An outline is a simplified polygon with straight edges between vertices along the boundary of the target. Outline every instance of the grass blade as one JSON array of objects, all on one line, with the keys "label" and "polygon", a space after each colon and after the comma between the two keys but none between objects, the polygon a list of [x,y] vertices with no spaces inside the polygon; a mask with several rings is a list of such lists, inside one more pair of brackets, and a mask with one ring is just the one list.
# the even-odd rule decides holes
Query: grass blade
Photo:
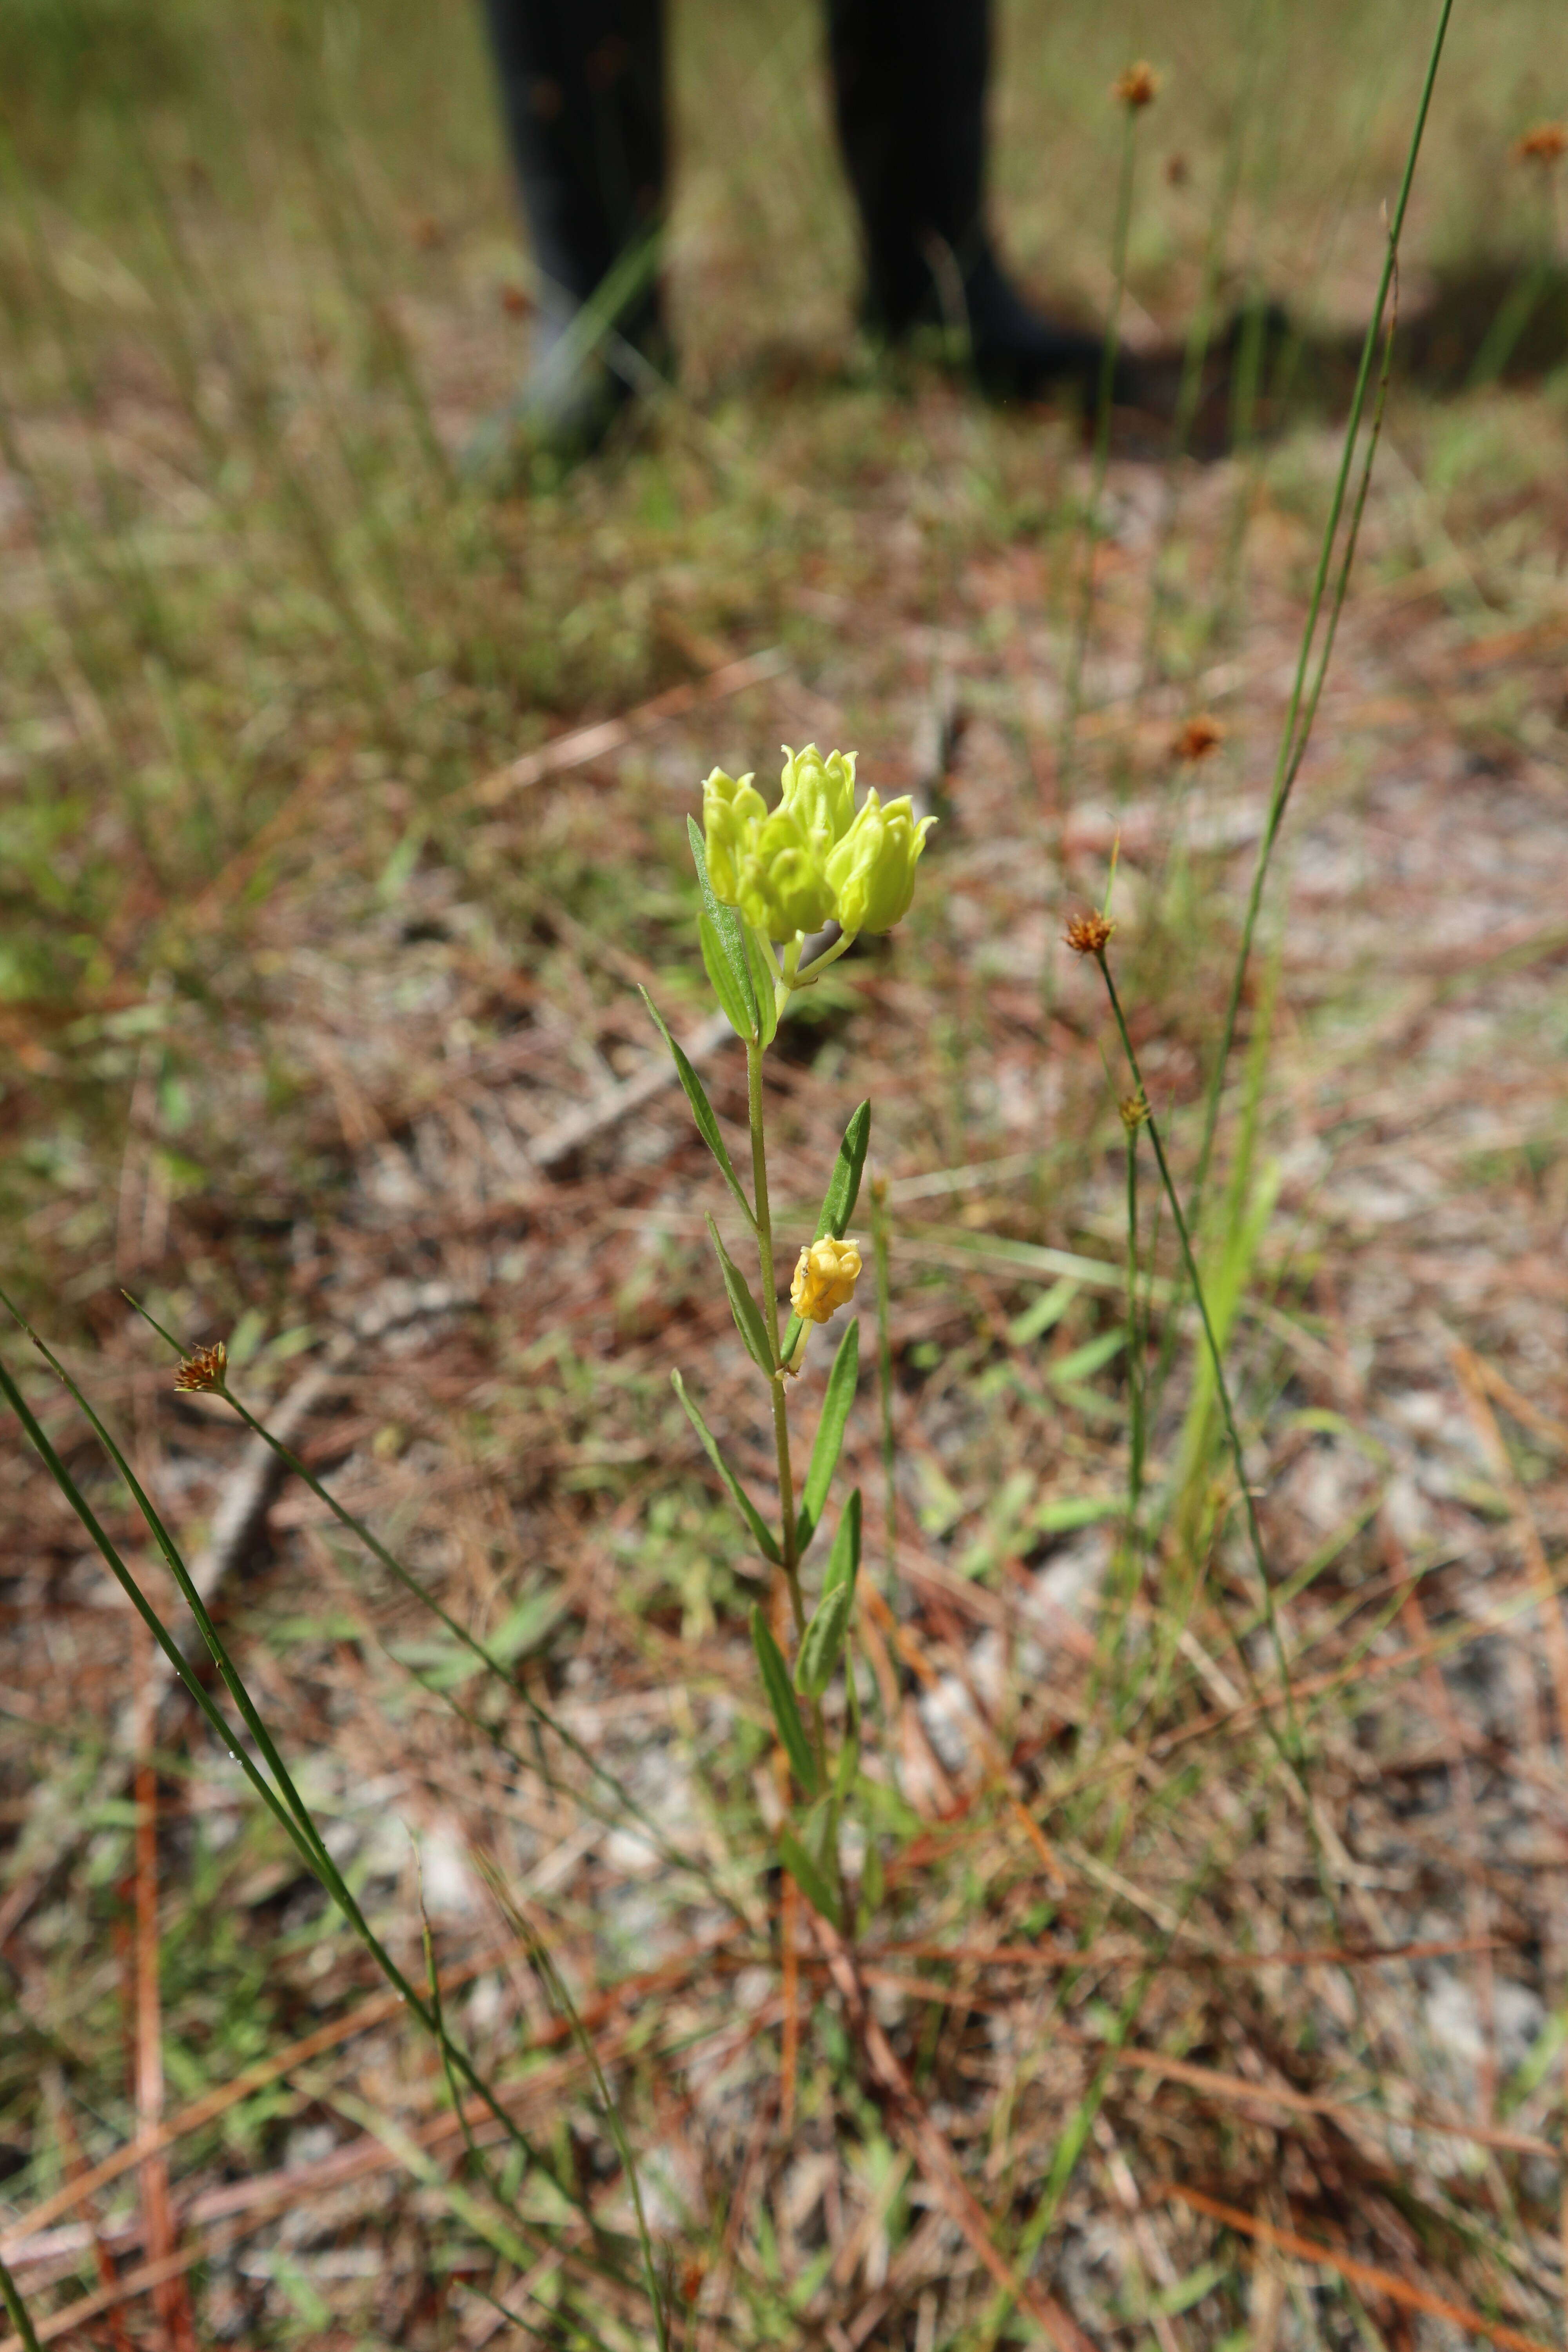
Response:
[{"label": "grass blade", "polygon": [[0,2258],[0,2296],[26,2352],[40,2352],[39,2343],[29,2315],[7,2265]]}]

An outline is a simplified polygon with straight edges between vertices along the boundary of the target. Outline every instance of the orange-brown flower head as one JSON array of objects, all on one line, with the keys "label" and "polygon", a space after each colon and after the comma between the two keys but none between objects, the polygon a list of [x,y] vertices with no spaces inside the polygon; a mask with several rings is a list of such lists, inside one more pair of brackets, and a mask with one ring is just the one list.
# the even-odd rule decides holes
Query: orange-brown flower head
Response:
[{"label": "orange-brown flower head", "polygon": [[1568,151],[1568,122],[1546,121],[1531,127],[1517,142],[1514,152],[1517,160],[1537,162],[1546,168],[1559,161]]},{"label": "orange-brown flower head", "polygon": [[1112,86],[1112,96],[1131,111],[1142,110],[1153,103],[1160,87],[1160,76],[1150,61],[1140,59],[1130,64]]},{"label": "orange-brown flower head", "polygon": [[1226,730],[1222,722],[1207,712],[1197,712],[1189,717],[1173,738],[1172,748],[1173,756],[1184,762],[1197,762],[1210,756],[1225,740]]},{"label": "orange-brown flower head", "polygon": [[1140,1091],[1123,1097],[1118,1106],[1121,1121],[1128,1135],[1132,1136],[1150,1118],[1150,1105]]},{"label": "orange-brown flower head", "polygon": [[791,1286],[791,1307],[803,1322],[825,1323],[852,1297],[862,1267],[858,1244],[852,1239],[838,1240],[829,1234],[802,1249]]},{"label": "orange-brown flower head", "polygon": [[220,1340],[195,1350],[179,1365],[174,1377],[174,1390],[179,1392],[205,1392],[220,1388],[226,1381],[227,1360],[226,1344]]},{"label": "orange-brown flower head", "polygon": [[1079,956],[1102,956],[1115,926],[1107,917],[1097,911],[1092,910],[1071,917],[1064,936],[1066,944]]}]

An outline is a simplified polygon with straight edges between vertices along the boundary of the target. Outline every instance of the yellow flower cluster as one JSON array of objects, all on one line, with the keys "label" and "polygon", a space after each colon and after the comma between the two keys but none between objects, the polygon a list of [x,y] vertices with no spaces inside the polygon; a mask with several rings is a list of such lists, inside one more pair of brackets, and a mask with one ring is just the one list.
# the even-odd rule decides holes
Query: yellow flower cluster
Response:
[{"label": "yellow flower cluster", "polygon": [[785,745],[779,805],[770,812],[749,774],[738,780],[715,768],[703,785],[705,854],[710,881],[719,900],[736,908],[751,927],[776,942],[814,932],[834,919],[846,933],[888,931],[908,912],[916,870],[933,818],[916,818],[908,795],[883,803],[874,787],[855,808],[856,754],[833,751],[826,758],[810,744],[797,754]]}]

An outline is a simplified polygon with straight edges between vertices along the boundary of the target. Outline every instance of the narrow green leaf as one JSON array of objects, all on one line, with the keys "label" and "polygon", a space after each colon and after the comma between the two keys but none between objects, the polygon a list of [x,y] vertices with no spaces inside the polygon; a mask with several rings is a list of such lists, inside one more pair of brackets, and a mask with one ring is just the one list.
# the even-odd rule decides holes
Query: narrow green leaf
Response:
[{"label": "narrow green leaf", "polygon": [[645,988],[640,990],[647,1009],[669,1050],[699,1132],[713,1156],[725,1181],[754,1230],[755,1217],[734,1168],[706,1092],[689,1059],[672,1034]]},{"label": "narrow green leaf", "polygon": [[858,1319],[850,1322],[842,1339],[830,1370],[797,1518],[797,1554],[803,1557],[820,1522],[841,1450],[846,1423],[856,1391],[858,1369]]},{"label": "narrow green leaf", "polygon": [[748,1028],[742,1033],[754,1041],[760,1039],[762,1024],[747,953],[743,927],[735,910],[720,903],[708,876],[702,831],[689,814],[688,831],[704,908],[735,985],[739,1000],[746,1011]]},{"label": "narrow green leaf", "polygon": [[771,1380],[773,1370],[770,1339],[760,1310],[745,1279],[727,1252],[710,1213],[706,1220],[721,1271],[737,1330],[753,1361]]},{"label": "narrow green leaf", "polygon": [[763,1557],[774,1565],[782,1565],[782,1556],[776,1540],[723,1456],[700,1413],[687,1392],[679,1371],[671,1372],[671,1382],[710,1459]]},{"label": "narrow green leaf", "polygon": [[847,1584],[852,1591],[857,1579],[860,1558],[862,1509],[860,1490],[857,1488],[851,1494],[841,1515],[824,1579],[822,1595],[824,1599],[837,1586]]},{"label": "narrow green leaf", "polygon": [[827,1688],[842,1648],[854,1600],[853,1585],[844,1580],[825,1592],[802,1637],[795,1668],[795,1688],[805,1696],[819,1700]]},{"label": "narrow green leaf", "polygon": [[699,916],[699,936],[705,970],[720,1008],[734,1031],[743,1041],[750,1038],[746,1009],[717,932],[707,913],[704,909]]},{"label": "narrow green leaf", "polygon": [[844,1739],[835,1769],[834,1789],[835,1797],[841,1803],[847,1798],[853,1787],[858,1771],[859,1751],[859,1738],[852,1733]]},{"label": "narrow green leaf", "polygon": [[830,1231],[837,1239],[842,1239],[854,1213],[868,1146],[871,1115],[869,1101],[861,1102],[847,1124],[827,1187],[814,1238],[818,1240]]},{"label": "narrow green leaf", "polygon": [[815,1910],[837,1927],[839,1923],[838,1905],[825,1874],[789,1826],[781,1826],[778,1838],[780,1856],[783,1864]]},{"label": "narrow green leaf", "polygon": [[809,1795],[816,1796],[819,1784],[816,1764],[790,1683],[787,1666],[769,1627],[761,1604],[755,1604],[752,1612],[752,1634],[763,1685],[779,1734],[797,1782]]},{"label": "narrow green leaf", "polygon": [[748,925],[742,925],[744,937],[761,1021],[760,1043],[764,1049],[773,1042],[778,1026],[777,984],[780,973],[770,945],[764,936]]},{"label": "narrow green leaf", "polygon": [[[850,1118],[837,1156],[813,1238],[818,1240],[830,1232],[836,1239],[843,1239],[856,1205],[868,1145],[871,1115],[869,1101],[862,1101]],[[792,1314],[781,1349],[782,1360],[790,1362],[802,1328],[799,1318]]]}]

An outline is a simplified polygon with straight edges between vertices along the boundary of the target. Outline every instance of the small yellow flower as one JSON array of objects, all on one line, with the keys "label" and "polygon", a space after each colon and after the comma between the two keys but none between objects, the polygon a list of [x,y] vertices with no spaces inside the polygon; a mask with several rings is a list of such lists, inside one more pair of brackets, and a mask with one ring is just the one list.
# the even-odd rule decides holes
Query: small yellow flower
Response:
[{"label": "small yellow flower", "polygon": [[792,1309],[805,1322],[826,1324],[834,1313],[852,1298],[861,1270],[861,1256],[854,1239],[836,1240],[830,1234],[802,1249],[791,1286]]},{"label": "small yellow flower", "polygon": [[1120,1115],[1125,1129],[1131,1137],[1150,1117],[1150,1107],[1145,1097],[1139,1093],[1130,1095],[1121,1100],[1119,1107]]},{"label": "small yellow flower", "polygon": [[221,1340],[195,1350],[178,1366],[174,1383],[176,1392],[195,1392],[209,1391],[221,1387],[226,1378],[226,1346]]}]

